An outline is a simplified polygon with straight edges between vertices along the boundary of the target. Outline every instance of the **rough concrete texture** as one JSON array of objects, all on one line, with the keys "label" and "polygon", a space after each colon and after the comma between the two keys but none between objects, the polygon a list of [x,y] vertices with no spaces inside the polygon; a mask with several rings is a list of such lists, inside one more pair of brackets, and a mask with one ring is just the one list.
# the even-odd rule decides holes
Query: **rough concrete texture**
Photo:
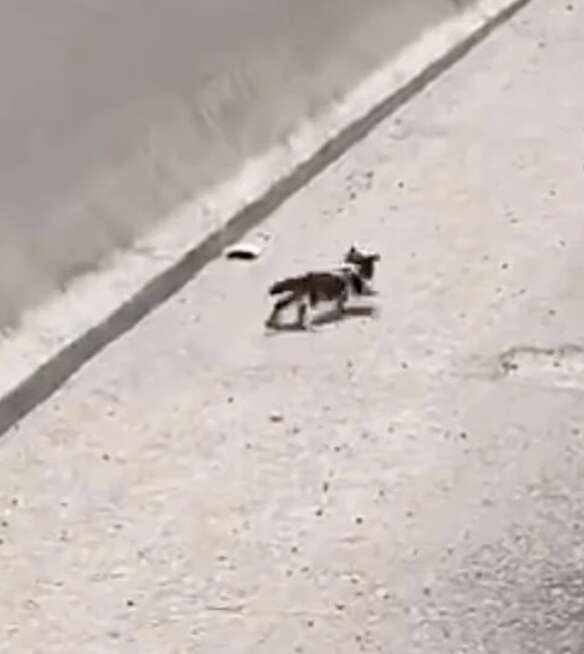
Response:
[{"label": "rough concrete texture", "polygon": [[[9,434],[0,448],[0,567],[0,652],[259,652],[579,654],[584,650],[583,444],[582,241],[580,218],[584,180],[582,155],[584,88],[578,82],[584,54],[584,4],[539,0],[278,210],[262,228],[272,236],[270,248],[258,262],[216,261],[171,300],[83,368],[78,375]],[[382,253],[375,312],[320,326],[316,332],[265,334],[262,323],[270,308],[264,290],[276,277],[335,259],[353,239]]]},{"label": "rough concrete texture", "polygon": [[283,140],[306,116],[314,116],[416,38],[424,30],[462,11],[470,0],[360,0],[257,0],[253,2],[170,0],[158,4],[132,0],[94,3],[60,0],[40,4],[34,0],[6,0],[0,9],[0,76],[4,101],[0,110],[0,325],[16,320],[24,307],[42,298],[119,247],[129,246],[135,236],[205,189],[230,177],[247,159]]},{"label": "rough concrete texture", "polygon": [[[40,403],[102,348],[120,336],[181,288],[208,262],[221,254],[223,249],[268,216],[288,198],[365,136],[386,117],[406,102],[524,6],[528,0],[482,0],[422,34],[345,94],[314,116],[306,116],[284,141],[247,160],[237,173],[183,205],[134,242],[130,248],[106,258],[98,270],[78,276],[61,291],[20,316],[18,328],[0,329],[0,434]],[[14,270],[9,285],[19,302],[23,299],[14,280],[18,276]],[[21,264],[26,266],[26,255],[14,248]],[[52,278],[47,269],[43,278],[48,283]],[[91,232],[89,228],[82,236],[89,239]],[[69,237],[63,245],[76,242]]]}]

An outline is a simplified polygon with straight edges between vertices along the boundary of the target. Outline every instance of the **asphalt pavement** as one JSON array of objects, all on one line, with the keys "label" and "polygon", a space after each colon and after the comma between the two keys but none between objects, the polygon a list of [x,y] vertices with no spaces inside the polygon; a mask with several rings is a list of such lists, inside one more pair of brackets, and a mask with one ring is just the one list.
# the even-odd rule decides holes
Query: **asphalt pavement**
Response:
[{"label": "asphalt pavement", "polygon": [[[385,654],[582,654],[584,650],[584,272],[582,210],[584,197],[584,2],[537,0],[277,210],[255,234],[265,248],[255,261],[216,260],[180,292],[83,367],[77,375],[5,436],[0,446],[0,652],[87,653],[108,652],[302,654],[377,652]],[[329,320],[306,332],[265,330],[264,321],[271,309],[267,287],[281,276],[336,263],[353,241],[381,254],[375,297],[360,299],[343,321]]]}]

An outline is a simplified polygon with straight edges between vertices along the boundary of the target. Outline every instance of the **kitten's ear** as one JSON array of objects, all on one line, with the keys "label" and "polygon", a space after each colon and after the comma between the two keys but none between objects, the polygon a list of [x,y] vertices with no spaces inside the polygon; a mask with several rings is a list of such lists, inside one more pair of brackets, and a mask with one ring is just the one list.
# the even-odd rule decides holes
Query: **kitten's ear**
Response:
[{"label": "kitten's ear", "polygon": [[345,255],[345,262],[351,262],[354,257],[356,253],[355,245],[351,245],[351,246]]}]

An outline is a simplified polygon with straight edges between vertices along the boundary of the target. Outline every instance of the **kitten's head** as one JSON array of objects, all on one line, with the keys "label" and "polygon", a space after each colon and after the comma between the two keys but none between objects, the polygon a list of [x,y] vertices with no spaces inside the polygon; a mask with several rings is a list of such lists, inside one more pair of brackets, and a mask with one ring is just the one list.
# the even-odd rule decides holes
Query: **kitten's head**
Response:
[{"label": "kitten's head", "polygon": [[380,260],[380,255],[377,253],[371,253],[362,251],[353,244],[344,257],[344,262],[355,266],[359,275],[365,279],[372,279],[374,272],[374,263]]}]

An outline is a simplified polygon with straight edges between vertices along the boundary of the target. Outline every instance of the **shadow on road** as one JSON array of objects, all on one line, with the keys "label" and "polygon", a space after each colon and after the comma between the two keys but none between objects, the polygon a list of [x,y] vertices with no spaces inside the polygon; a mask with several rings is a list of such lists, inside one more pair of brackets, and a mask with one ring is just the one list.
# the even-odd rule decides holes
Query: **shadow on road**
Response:
[{"label": "shadow on road", "polygon": [[350,319],[359,318],[375,318],[378,313],[378,308],[374,306],[357,306],[346,308],[343,314],[339,314],[336,309],[332,309],[314,317],[310,323],[304,327],[297,322],[285,323],[278,325],[269,325],[269,331],[272,334],[286,332],[315,332],[312,328]]},{"label": "shadow on road", "polygon": [[348,319],[361,318],[373,318],[377,315],[378,311],[377,307],[366,305],[368,306],[358,306],[346,308],[344,312],[340,314],[334,309],[321,314],[317,316],[313,319],[312,324],[316,326],[323,325],[335,322],[340,322]]}]

